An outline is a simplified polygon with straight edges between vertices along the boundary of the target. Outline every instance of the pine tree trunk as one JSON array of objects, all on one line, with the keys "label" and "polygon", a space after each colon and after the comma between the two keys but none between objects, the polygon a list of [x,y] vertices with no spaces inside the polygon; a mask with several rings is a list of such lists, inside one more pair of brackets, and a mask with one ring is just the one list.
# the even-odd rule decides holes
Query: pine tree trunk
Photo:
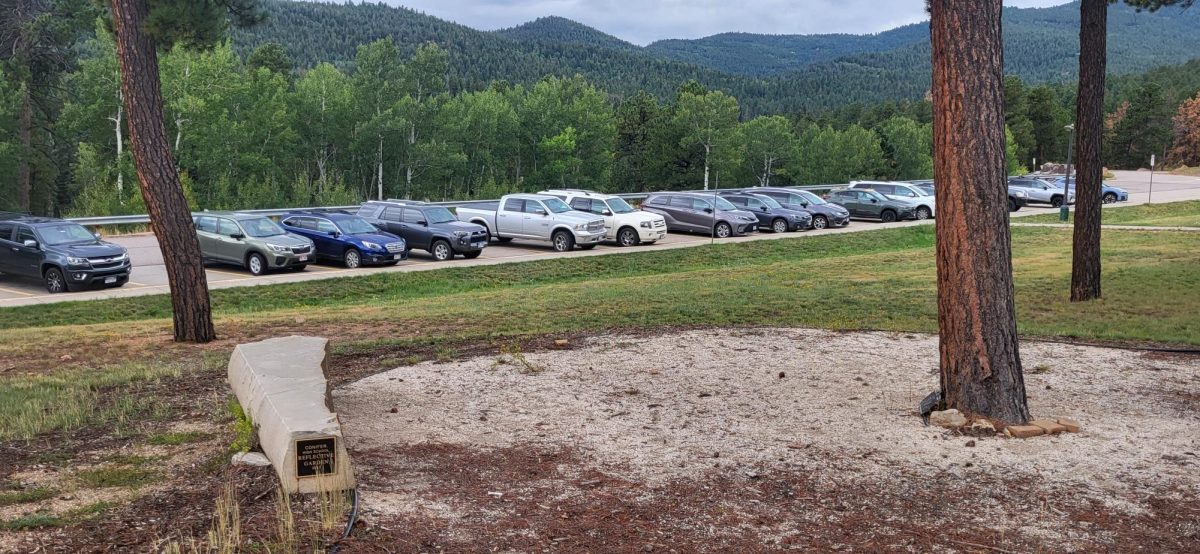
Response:
[{"label": "pine tree trunk", "polygon": [[32,164],[33,147],[32,143],[33,125],[33,116],[31,84],[26,82],[22,94],[18,133],[21,146],[21,152],[18,159],[17,206],[19,211],[26,211],[30,210],[33,177]]},{"label": "pine tree trunk", "polygon": [[149,9],[149,0],[111,0],[112,19],[117,41],[117,52],[122,78],[122,88],[128,121],[131,146],[143,197],[162,252],[170,286],[174,321],[174,336],[176,341],[209,342],[216,337],[211,317],[210,300],[199,245],[167,137],[155,45],[143,28]]},{"label": "pine tree trunk", "polygon": [[1027,422],[1029,415],[1018,348],[1007,205],[1003,108],[1003,62],[1001,36],[1001,0],[932,0],[931,7],[935,180],[939,209],[936,234],[939,339],[942,396],[947,407],[1009,424]]},{"label": "pine tree trunk", "polygon": [[1076,199],[1073,241],[1071,302],[1093,300],[1101,297],[1101,269],[1100,250],[1101,228],[1101,188],[1103,176],[1101,153],[1103,132],[1106,59],[1106,24],[1108,0],[1083,0],[1081,4],[1080,58],[1076,127],[1077,138]]}]

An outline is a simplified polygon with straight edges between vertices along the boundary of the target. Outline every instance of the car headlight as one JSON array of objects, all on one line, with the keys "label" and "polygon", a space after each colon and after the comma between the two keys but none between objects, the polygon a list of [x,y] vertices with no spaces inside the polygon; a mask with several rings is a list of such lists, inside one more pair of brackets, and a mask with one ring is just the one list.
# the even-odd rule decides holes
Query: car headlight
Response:
[{"label": "car headlight", "polygon": [[587,223],[582,223],[574,225],[574,230],[579,231],[585,231],[587,227]]},{"label": "car headlight", "polygon": [[67,257],[67,263],[70,265],[78,265],[76,266],[90,265],[89,261],[85,258],[71,257]]},{"label": "car headlight", "polygon": [[454,236],[461,239],[467,237],[471,234],[465,231],[454,231]]},{"label": "car headlight", "polygon": [[643,228],[648,229],[652,228],[652,222],[650,221],[643,221],[639,223],[639,227]]},{"label": "car headlight", "polygon": [[291,248],[287,246],[278,245],[274,244],[267,244],[268,248],[274,252],[283,253],[290,252]]},{"label": "car headlight", "polygon": [[385,250],[382,246],[376,243],[369,241],[363,241],[364,248],[371,250]]},{"label": "car headlight", "polygon": [[1013,195],[1016,197],[1020,198],[1024,198],[1028,195],[1023,191],[1018,191],[1020,190],[1016,191],[1013,191]]}]

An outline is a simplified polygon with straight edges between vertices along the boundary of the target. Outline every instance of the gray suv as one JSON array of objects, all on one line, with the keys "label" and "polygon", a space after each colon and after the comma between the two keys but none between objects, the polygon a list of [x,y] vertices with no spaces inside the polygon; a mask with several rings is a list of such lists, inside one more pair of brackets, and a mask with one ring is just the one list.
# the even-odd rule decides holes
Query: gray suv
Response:
[{"label": "gray suv", "polygon": [[459,221],[447,208],[409,200],[390,200],[385,201],[368,201],[359,208],[358,215],[382,230],[404,238],[410,249],[415,248],[427,251],[438,261],[452,260],[456,254],[471,259],[479,257],[489,240],[487,229],[480,225]]},{"label": "gray suv", "polygon": [[844,226],[849,224],[850,218],[848,210],[841,206],[827,202],[811,192],[784,188],[768,187],[758,187],[744,190],[742,192],[758,194],[772,198],[785,208],[807,211],[812,214],[812,228],[819,230],[834,226]]},{"label": "gray suv", "polygon": [[811,228],[812,216],[808,211],[786,208],[772,198],[763,195],[725,192],[720,195],[737,207],[753,213],[758,217],[760,229],[770,230],[775,233],[784,233],[790,231],[799,231]]},{"label": "gray suv", "polygon": [[663,215],[667,223],[668,231],[680,231],[709,234],[719,238],[724,238],[756,232],[760,220],[755,214],[738,208],[723,198],[709,194],[685,193],[655,193],[650,195],[642,205],[644,211]]},{"label": "gray suv", "polygon": [[256,276],[273,269],[288,269],[301,270],[314,261],[314,244],[310,239],[288,232],[271,219],[257,215],[232,212],[205,212],[192,215],[204,260],[243,266]]},{"label": "gray suv", "polygon": [[888,198],[878,192],[868,189],[842,189],[830,193],[828,200],[845,207],[850,213],[850,217],[859,218],[879,219],[884,222],[892,222],[905,219],[916,219],[916,204],[900,200]]}]

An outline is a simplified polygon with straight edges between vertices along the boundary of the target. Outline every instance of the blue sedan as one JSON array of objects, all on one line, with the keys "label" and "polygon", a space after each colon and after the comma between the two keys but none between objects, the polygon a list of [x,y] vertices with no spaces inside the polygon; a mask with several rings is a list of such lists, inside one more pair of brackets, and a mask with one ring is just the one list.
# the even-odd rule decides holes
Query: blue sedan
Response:
[{"label": "blue sedan", "polygon": [[408,246],[403,238],[380,230],[364,219],[356,215],[333,212],[291,212],[281,218],[282,226],[288,231],[311,239],[314,243],[317,258],[338,261],[351,269],[366,265],[393,265],[408,257]]}]

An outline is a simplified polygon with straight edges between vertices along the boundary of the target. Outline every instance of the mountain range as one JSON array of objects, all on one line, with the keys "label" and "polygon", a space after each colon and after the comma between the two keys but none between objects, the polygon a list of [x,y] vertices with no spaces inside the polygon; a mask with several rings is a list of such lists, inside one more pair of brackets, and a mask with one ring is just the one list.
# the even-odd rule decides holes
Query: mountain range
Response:
[{"label": "mountain range", "polygon": [[[280,43],[301,70],[324,61],[351,70],[357,46],[391,35],[405,53],[432,41],[451,53],[451,89],[479,89],[497,80],[526,85],[547,76],[581,74],[612,95],[625,96],[642,89],[664,99],[672,97],[680,85],[690,80],[737,96],[747,114],[824,110],[854,102],[867,103],[920,99],[929,88],[930,52],[927,23],[907,25],[876,34],[776,35],[726,33],[698,39],[672,39],[639,46],[569,19],[549,16],[512,28],[484,32],[407,9],[377,4],[349,4],[264,0],[267,20],[256,27],[233,30],[234,45],[243,53],[265,42]],[[1075,2],[1048,8],[1004,8],[1005,71],[1031,83],[1063,83],[1076,78],[1080,6]],[[1125,75],[1200,57],[1200,9],[1165,8],[1157,12],[1139,12],[1118,3],[1109,9],[1109,72]]]}]

